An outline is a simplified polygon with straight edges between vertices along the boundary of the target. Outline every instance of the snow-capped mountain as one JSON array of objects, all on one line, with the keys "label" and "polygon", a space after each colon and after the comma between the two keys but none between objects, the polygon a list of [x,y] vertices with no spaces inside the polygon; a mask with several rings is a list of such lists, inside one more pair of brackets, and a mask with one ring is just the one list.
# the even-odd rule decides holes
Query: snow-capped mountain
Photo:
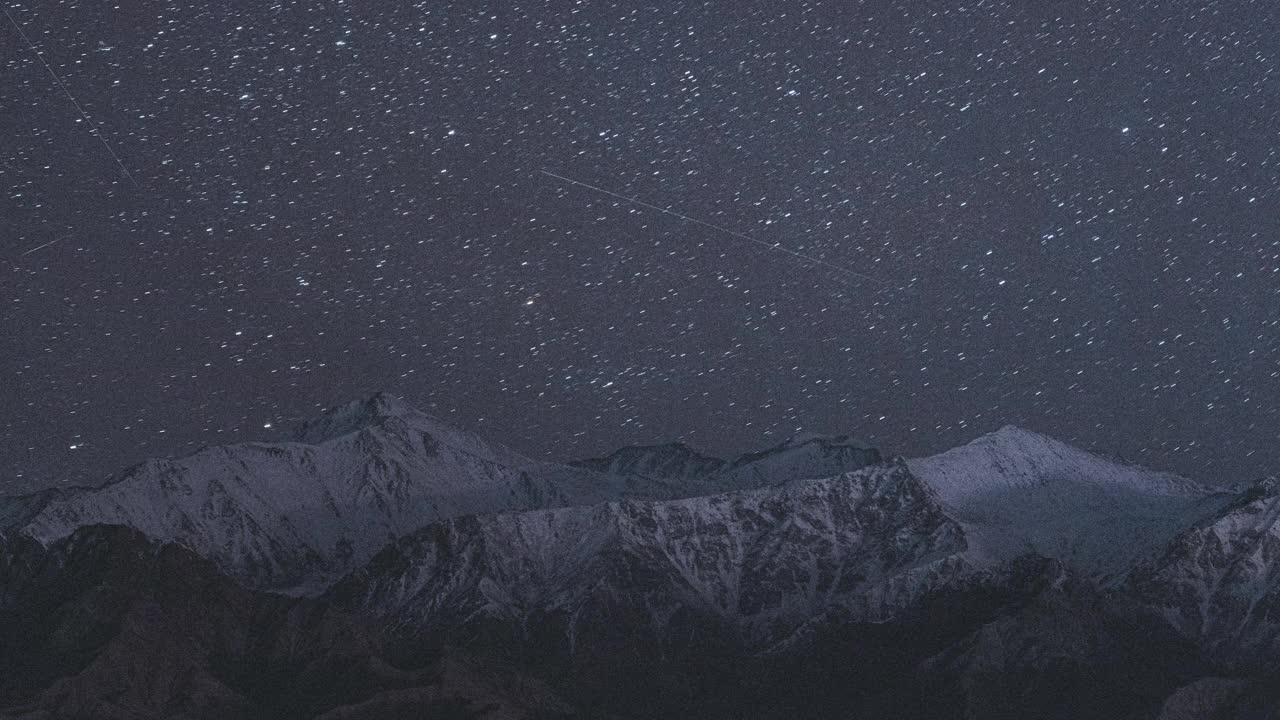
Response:
[{"label": "snow-capped mountain", "polygon": [[937,492],[948,513],[963,526],[972,546],[973,562],[999,563],[1029,552],[1064,561],[1077,572],[1115,583],[1139,562],[1159,554],[1176,535],[1197,520],[1210,516],[1230,503],[1235,494],[1203,486],[1176,475],[1110,461],[1037,433],[1009,426],[950,451],[907,463],[913,472]]},{"label": "snow-capped mountain", "polygon": [[[295,443],[252,443],[206,448],[184,458],[145,461],[98,489],[42,494],[0,502],[0,528],[15,528],[46,543],[64,537],[80,527],[99,523],[131,526],[158,540],[178,542],[215,561],[226,572],[257,587],[306,593],[320,591],[328,582],[363,564],[381,547],[433,521],[461,515],[598,503],[627,497],[668,498],[696,495],[728,483],[756,483],[828,475],[861,467],[878,458],[873,451],[816,443],[780,448],[708,476],[634,473],[618,468],[596,469],[531,460],[505,447],[451,427],[389,395],[381,394],[331,410],[298,429]],[[653,462],[639,466],[648,471],[657,467]]]},{"label": "snow-capped mountain", "polygon": [[206,448],[184,458],[148,461],[128,470],[103,487],[39,499],[38,511],[30,498],[3,515],[20,520],[21,531],[46,543],[68,535],[79,527],[94,524],[125,524],[161,541],[176,541],[215,561],[224,571],[260,587],[306,591],[363,563],[382,546],[434,520],[471,513],[599,502],[628,495],[661,492],[643,481],[528,459],[508,449],[446,425],[390,396],[383,394],[332,410],[299,430],[297,442],[245,444]]},{"label": "snow-capped mountain", "polygon": [[[0,501],[0,631],[0,713],[54,718],[88,716],[165,717],[195,681],[203,694],[182,711],[192,717],[264,716],[359,717],[433,710],[466,718],[499,706],[504,717],[654,717],[1154,717],[1159,713],[1280,707],[1280,697],[1257,673],[1280,661],[1280,484],[1270,479],[1243,491],[1214,489],[1174,476],[1104,459],[1032,432],[1009,427],[933,457],[883,462],[878,452],[843,437],[808,437],[735,459],[710,458],[680,444],[640,447],[566,465],[538,461],[449,426],[387,395],[335,408],[300,428],[292,441],[207,448],[180,459],[147,461],[97,489],[64,489]],[[310,692],[325,698],[312,708],[295,704]],[[262,588],[318,596],[284,599]]]},{"label": "snow-capped mountain", "polygon": [[629,500],[598,505],[459,518],[431,525],[382,551],[365,569],[344,580],[332,591],[343,603],[389,620],[392,625],[421,629],[444,618],[495,617],[518,623],[531,616],[553,614],[569,617],[566,633],[575,634],[577,621],[606,613],[644,616],[655,627],[666,626],[677,613],[694,613],[734,625],[755,643],[776,640],[816,614],[838,608],[848,617],[871,622],[888,618],[922,594],[967,572],[963,531],[944,514],[933,493],[898,462],[824,479],[797,481],[777,487],[669,501]]},{"label": "snow-capped mountain", "polygon": [[[1002,568],[1021,556],[1033,555],[1061,562],[1066,572],[1115,585],[1139,562],[1153,558],[1190,523],[1219,511],[1235,497],[1173,475],[1112,462],[1027,430],[1008,427],[932,458],[888,463],[820,480],[798,480],[834,464],[872,459],[871,451],[837,437],[794,441],[732,462],[717,463],[680,446],[633,448],[582,465],[681,481],[699,487],[744,489],[674,501],[641,501],[464,518],[432,526],[392,546],[341,587],[346,600],[398,623],[421,627],[436,617],[487,615],[512,619],[534,613],[580,613],[583,606],[616,605],[642,590],[645,615],[658,626],[677,608],[694,608],[741,627],[753,640],[769,639],[834,609],[847,618],[885,619],[933,590]],[[893,513],[866,515],[870,505],[897,508]],[[790,583],[765,582],[785,575]]]}]

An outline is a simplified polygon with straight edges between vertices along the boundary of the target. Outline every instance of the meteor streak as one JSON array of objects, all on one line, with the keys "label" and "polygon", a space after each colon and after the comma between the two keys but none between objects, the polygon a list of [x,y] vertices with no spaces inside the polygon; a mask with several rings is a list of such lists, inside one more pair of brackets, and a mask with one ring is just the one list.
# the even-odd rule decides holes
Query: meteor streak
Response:
[{"label": "meteor streak", "polygon": [[542,174],[610,196],[633,204],[669,215],[685,221],[706,227],[720,232],[794,257],[811,263],[819,265],[881,285],[886,287],[887,283],[870,276],[830,262],[786,248],[776,243],[769,243],[739,232],[726,228],[630,197],[544,170],[539,170]]},{"label": "meteor streak", "polygon": [[34,248],[28,250],[20,254],[19,257],[25,256],[55,244],[61,241],[61,238],[59,238]]},{"label": "meteor streak", "polygon": [[9,12],[7,8],[0,8],[36,57],[49,73],[66,96],[76,108],[93,133],[101,142],[125,176],[136,188],[141,188],[111,147],[98,127],[90,118],[49,64],[45,60],[38,50]]}]

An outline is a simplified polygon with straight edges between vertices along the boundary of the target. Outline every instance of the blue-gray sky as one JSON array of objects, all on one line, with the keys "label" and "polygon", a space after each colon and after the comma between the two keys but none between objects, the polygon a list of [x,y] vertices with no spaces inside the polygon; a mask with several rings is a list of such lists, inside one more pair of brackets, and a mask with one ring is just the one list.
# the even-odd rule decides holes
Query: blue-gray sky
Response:
[{"label": "blue-gray sky", "polygon": [[[150,455],[180,453],[199,444],[272,437],[296,419],[380,388],[539,458],[594,455],[624,444],[681,439],[718,455],[758,448],[799,432],[849,432],[895,453],[930,453],[1010,422],[1212,482],[1267,474],[1277,461],[1280,316],[1279,8],[1270,2],[987,2],[427,3],[233,2],[203,9],[143,0],[129,3],[4,3],[137,182],[134,186],[8,21],[0,29],[0,204],[0,373],[0,492],[95,479]],[[541,174],[543,169],[879,278],[870,282]]]}]

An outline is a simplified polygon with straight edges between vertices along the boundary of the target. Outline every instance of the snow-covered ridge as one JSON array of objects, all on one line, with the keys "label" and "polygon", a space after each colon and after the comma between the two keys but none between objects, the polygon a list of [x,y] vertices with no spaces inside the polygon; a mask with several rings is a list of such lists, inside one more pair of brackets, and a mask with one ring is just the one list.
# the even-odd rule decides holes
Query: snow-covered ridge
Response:
[{"label": "snow-covered ridge", "polygon": [[1030,552],[1061,560],[1087,575],[1116,582],[1137,563],[1158,554],[1184,528],[1215,513],[1232,500],[1232,494],[1201,485],[1176,475],[1110,461],[1040,434],[1009,426],[933,457],[909,461],[912,471],[936,490],[949,514],[964,525],[974,547],[975,559],[984,554],[989,562],[999,562]]},{"label": "snow-covered ridge", "polygon": [[[824,479],[802,479],[824,460],[861,450],[843,438],[821,438],[789,443],[703,472],[703,479],[749,471],[738,491],[673,501],[637,501],[456,519],[433,525],[387,549],[365,569],[344,581],[335,592],[349,602],[412,629],[442,618],[489,616],[517,620],[533,613],[561,613],[576,618],[593,608],[640,603],[651,622],[661,626],[676,610],[692,608],[730,622],[758,641],[778,637],[836,608],[844,618],[882,620],[932,591],[1006,569],[1016,559],[1031,554],[1060,561],[1066,573],[1119,585],[1136,565],[1159,555],[1170,540],[1195,522],[1214,515],[1236,497],[1173,475],[1110,461],[1030,431],[1008,427],[937,456],[911,461],[895,461]],[[661,446],[619,453],[598,463],[670,468],[686,476],[690,451]],[[770,464],[786,458],[770,482]]]},{"label": "snow-covered ridge", "polygon": [[244,444],[205,448],[183,458],[150,460],[126,471],[105,486],[52,498],[20,526],[23,532],[47,543],[88,524],[120,524],[133,527],[156,539],[179,542],[216,561],[227,573],[261,587],[302,591],[321,588],[330,579],[358,566],[385,544],[434,520],[462,514],[602,501],[646,488],[630,488],[626,479],[534,460],[450,427],[390,396],[381,395],[332,410],[300,429],[301,442]]},{"label": "snow-covered ridge", "polygon": [[797,481],[784,486],[668,501],[630,500],[599,505],[459,518],[434,524],[384,550],[367,567],[335,586],[332,597],[409,629],[420,629],[442,619],[484,615],[516,621],[535,613],[561,613],[574,619],[628,607],[661,627],[677,612],[694,612],[728,622],[759,643],[778,639],[817,613],[833,607],[843,608],[852,619],[887,619],[932,588],[945,584],[967,572],[961,527],[946,517],[932,492],[899,464],[873,467],[827,479]]},{"label": "snow-covered ridge", "polygon": [[[158,540],[178,542],[217,562],[224,571],[257,587],[303,593],[320,592],[329,582],[364,563],[381,547],[433,521],[462,515],[600,503],[625,498],[675,498],[812,477],[823,477],[863,467],[876,458],[867,451],[807,444],[766,454],[760,461],[736,464],[733,473],[656,472],[647,448],[635,452],[645,473],[609,466],[602,470],[532,460],[508,448],[457,429],[387,394],[333,408],[297,429],[296,442],[256,443],[208,447],[180,459],[152,459],[127,470],[102,487],[0,500],[0,529],[17,529],[47,544],[90,524],[126,524]],[[693,465],[718,470],[724,463],[690,455]]]},{"label": "snow-covered ridge", "polygon": [[[726,462],[676,444],[624,449],[604,458],[565,465],[538,461],[450,426],[389,395],[381,394],[330,410],[297,430],[297,441],[209,447],[183,458],[151,460],[129,469],[101,488],[60,491],[0,501],[0,530],[18,530],[47,544],[89,524],[126,524],[158,540],[178,542],[215,561],[226,572],[257,587],[308,593],[322,592],[334,580],[360,567],[383,547],[431,523],[462,516],[608,504],[621,500],[668,500],[786,487],[807,480],[828,479],[883,462],[879,453],[843,436],[808,436]],[[1109,461],[1036,433],[1008,427],[942,454],[907,462],[907,467],[938,499],[938,506],[965,531],[965,562],[988,568],[1028,553],[1058,559],[1082,575],[1118,584],[1133,567],[1157,557],[1180,532],[1218,513],[1236,498],[1173,475]]]}]

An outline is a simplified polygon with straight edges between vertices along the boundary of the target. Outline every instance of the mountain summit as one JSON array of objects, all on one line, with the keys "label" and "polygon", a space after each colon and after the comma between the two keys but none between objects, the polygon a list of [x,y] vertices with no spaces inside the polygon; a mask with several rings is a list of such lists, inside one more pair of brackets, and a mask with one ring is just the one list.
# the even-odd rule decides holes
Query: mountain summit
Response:
[{"label": "mountain summit", "polygon": [[327,409],[319,416],[301,424],[294,432],[294,438],[298,443],[319,444],[347,435],[387,423],[397,421],[407,424],[419,425],[423,429],[446,427],[443,423],[413,407],[398,397],[381,391],[367,398]]},{"label": "mountain summit", "polygon": [[976,554],[995,564],[1029,552],[1060,560],[1087,574],[1117,580],[1139,561],[1151,558],[1189,524],[1226,506],[1232,495],[1196,483],[1176,475],[1110,461],[1041,434],[1011,425],[961,446],[931,457],[909,461],[910,469],[937,492],[948,512],[965,527]]}]

